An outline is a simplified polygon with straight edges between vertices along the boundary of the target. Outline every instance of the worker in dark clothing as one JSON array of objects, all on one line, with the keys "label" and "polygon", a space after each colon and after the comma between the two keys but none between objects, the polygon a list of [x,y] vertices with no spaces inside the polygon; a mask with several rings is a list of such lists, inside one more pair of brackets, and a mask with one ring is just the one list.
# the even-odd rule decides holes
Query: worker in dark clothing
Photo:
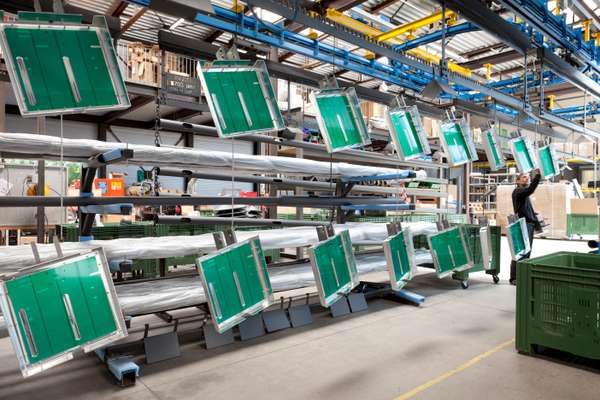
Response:
[{"label": "worker in dark clothing", "polygon": [[[535,169],[535,176],[531,182],[531,184],[529,175],[523,173],[518,176],[516,182],[517,186],[512,194],[512,198],[514,213],[520,218],[524,218],[527,224],[528,234],[530,245],[532,244],[533,240],[534,231],[541,231],[541,224],[533,208],[530,198],[537,188],[541,179],[541,174],[539,169]],[[510,278],[509,283],[516,286],[516,261],[511,262]],[[530,257],[531,251],[522,257],[522,259],[526,259]]]}]

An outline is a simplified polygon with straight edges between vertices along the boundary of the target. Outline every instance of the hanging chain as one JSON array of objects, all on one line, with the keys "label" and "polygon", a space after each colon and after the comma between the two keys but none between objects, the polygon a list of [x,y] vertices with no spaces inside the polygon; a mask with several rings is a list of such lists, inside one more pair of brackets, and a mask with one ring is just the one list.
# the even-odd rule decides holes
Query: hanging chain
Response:
[{"label": "hanging chain", "polygon": [[159,88],[159,93],[156,99],[155,110],[155,122],[154,129],[155,139],[155,143],[154,143],[156,147],[160,147],[161,142],[160,131],[160,107],[162,92]]}]

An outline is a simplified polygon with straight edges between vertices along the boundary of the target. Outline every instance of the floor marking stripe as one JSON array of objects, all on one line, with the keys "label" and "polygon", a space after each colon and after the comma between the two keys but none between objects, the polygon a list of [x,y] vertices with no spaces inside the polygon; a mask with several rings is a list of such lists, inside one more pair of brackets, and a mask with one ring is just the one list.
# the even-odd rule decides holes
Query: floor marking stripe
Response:
[{"label": "floor marking stripe", "polygon": [[460,372],[469,368],[486,358],[503,349],[511,345],[515,342],[514,338],[478,355],[461,365],[407,392],[395,398],[394,400],[407,400],[435,385],[459,373]]}]

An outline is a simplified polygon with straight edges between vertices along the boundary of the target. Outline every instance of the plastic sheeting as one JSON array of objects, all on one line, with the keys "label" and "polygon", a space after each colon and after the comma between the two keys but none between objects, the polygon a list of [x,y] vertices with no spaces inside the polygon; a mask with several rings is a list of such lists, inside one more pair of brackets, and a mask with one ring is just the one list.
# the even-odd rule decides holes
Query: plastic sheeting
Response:
[{"label": "plastic sheeting", "polygon": [[[125,315],[134,316],[198,305],[206,301],[199,275],[183,277],[117,285],[116,289],[121,307]],[[306,287],[315,286],[315,280],[310,263],[300,263],[281,267],[274,267],[269,269],[269,275],[274,292],[279,292]],[[384,253],[358,254],[356,257],[359,274],[386,271],[387,267]],[[416,264],[432,263],[431,254],[427,251],[417,251],[415,254]]]},{"label": "plastic sheeting", "polygon": [[[109,240],[95,240],[84,242],[66,242],[61,244],[64,254],[69,255],[92,248],[102,247],[109,261],[113,260],[136,259],[152,259],[196,255],[216,250],[212,233],[193,236],[172,236],[162,237],[128,238]],[[258,235],[263,249],[292,248],[310,245],[319,242],[315,227],[295,227],[269,230],[243,231],[236,231],[238,241],[242,241]],[[380,245],[388,236],[386,224],[382,223],[350,223],[334,226],[336,232],[348,229],[351,237],[352,243],[356,245]],[[30,246],[17,246],[0,247],[0,273],[9,273],[34,264],[35,260]],[[414,235],[421,234],[429,234],[437,232],[436,224],[427,222],[411,222],[402,225],[410,228]],[[42,244],[37,246],[42,262],[57,257],[54,244]]]},{"label": "plastic sheeting", "polygon": [[[372,176],[386,174],[398,174],[406,171],[389,168],[383,168],[336,162],[330,163],[289,157],[267,156],[259,156],[243,154],[232,154],[227,152],[171,147],[160,147],[122,143],[114,143],[84,139],[62,139],[64,159],[81,160],[86,160],[95,155],[116,149],[133,149],[134,157],[127,162],[131,163],[168,166],[177,166],[187,169],[206,167],[213,169],[223,167],[231,167],[233,163],[236,169],[261,172],[286,173],[305,175],[331,175],[347,177]],[[0,133],[0,153],[21,154],[50,159],[59,159],[61,152],[61,138],[44,135],[20,133]],[[426,178],[426,172],[417,170],[417,178]]]}]

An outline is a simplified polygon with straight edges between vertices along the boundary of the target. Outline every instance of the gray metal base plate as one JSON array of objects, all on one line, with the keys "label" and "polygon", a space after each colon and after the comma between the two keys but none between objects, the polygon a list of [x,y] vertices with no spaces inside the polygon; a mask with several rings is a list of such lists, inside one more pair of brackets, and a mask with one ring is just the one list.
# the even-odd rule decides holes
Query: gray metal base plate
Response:
[{"label": "gray metal base plate", "polygon": [[292,327],[296,328],[299,327],[311,324],[313,323],[313,318],[308,303],[303,305],[290,307],[288,310],[290,320]]},{"label": "gray metal base plate", "polygon": [[242,341],[248,340],[265,335],[265,330],[262,317],[260,314],[258,314],[247,319],[240,323],[239,326],[240,337]]},{"label": "gray metal base plate", "polygon": [[169,332],[169,333],[152,336],[144,338],[144,347],[146,358],[146,363],[150,364],[178,357],[181,355],[177,332]]},{"label": "gray metal base plate", "polygon": [[332,317],[334,318],[349,314],[350,310],[348,302],[346,298],[344,297],[339,300],[333,304],[331,305],[330,310]]},{"label": "gray metal base plate", "polygon": [[291,327],[290,323],[284,310],[282,309],[278,309],[276,310],[263,312],[262,315],[265,325],[267,332],[272,332],[289,328]]},{"label": "gray metal base plate", "polygon": [[231,329],[221,334],[217,332],[212,324],[206,323],[203,328],[206,348],[210,349],[230,344],[232,344],[234,341],[233,331]]},{"label": "gray metal base plate", "polygon": [[368,305],[366,301],[365,295],[362,293],[352,293],[348,296],[348,300],[352,314],[353,313],[367,310],[368,309]]}]

